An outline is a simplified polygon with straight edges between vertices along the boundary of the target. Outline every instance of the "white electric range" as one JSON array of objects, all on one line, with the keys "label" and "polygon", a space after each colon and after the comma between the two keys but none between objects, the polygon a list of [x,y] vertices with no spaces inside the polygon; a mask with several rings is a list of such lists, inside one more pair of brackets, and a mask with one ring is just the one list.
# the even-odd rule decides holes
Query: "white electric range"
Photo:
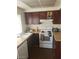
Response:
[{"label": "white electric range", "polygon": [[52,22],[45,22],[41,24],[40,23],[39,30],[40,28],[39,39],[39,47],[44,48],[53,48],[53,38],[52,25],[53,25]]}]

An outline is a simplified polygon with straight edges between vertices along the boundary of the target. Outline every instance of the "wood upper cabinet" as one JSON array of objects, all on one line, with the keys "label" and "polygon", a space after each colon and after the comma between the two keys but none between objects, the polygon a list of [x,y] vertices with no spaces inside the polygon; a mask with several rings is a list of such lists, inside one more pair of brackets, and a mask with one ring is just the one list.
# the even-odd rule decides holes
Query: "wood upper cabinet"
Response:
[{"label": "wood upper cabinet", "polygon": [[36,13],[32,13],[32,18],[33,20],[32,19],[33,24],[39,24],[40,23],[39,12],[34,12]]},{"label": "wood upper cabinet", "polygon": [[32,13],[25,13],[25,16],[26,24],[39,24],[40,23],[39,14],[39,13],[34,12]]},{"label": "wood upper cabinet", "polygon": [[39,12],[40,14],[40,19],[47,19],[47,12]]},{"label": "wood upper cabinet", "polygon": [[53,19],[53,12],[51,11],[46,11],[44,12],[40,12],[40,19],[48,19],[48,12],[50,12],[52,14],[50,18]]},{"label": "wood upper cabinet", "polygon": [[56,10],[58,11],[53,11],[53,19],[54,19],[53,23],[56,24],[61,24],[61,10]]},{"label": "wood upper cabinet", "polygon": [[52,16],[51,19],[53,19],[53,24],[61,24],[61,10],[57,10],[53,11],[49,11],[39,12],[29,12],[25,13],[26,24],[39,24],[40,23],[40,19],[47,19],[48,17],[47,16],[47,12],[52,12]]},{"label": "wood upper cabinet", "polygon": [[33,20],[32,22],[32,13],[25,13],[25,16],[26,24],[32,24]]}]

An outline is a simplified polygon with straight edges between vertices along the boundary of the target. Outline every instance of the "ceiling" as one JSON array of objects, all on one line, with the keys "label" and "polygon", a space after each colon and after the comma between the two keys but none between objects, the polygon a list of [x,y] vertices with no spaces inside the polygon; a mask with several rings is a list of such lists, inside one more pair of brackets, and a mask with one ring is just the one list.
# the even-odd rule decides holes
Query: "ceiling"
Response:
[{"label": "ceiling", "polygon": [[47,7],[53,7],[55,5],[56,1],[57,0],[21,0],[21,1],[29,6],[34,8]]},{"label": "ceiling", "polygon": [[17,0],[17,6],[26,10],[26,12],[32,12],[41,11],[45,11],[58,10],[61,8],[61,0]]}]

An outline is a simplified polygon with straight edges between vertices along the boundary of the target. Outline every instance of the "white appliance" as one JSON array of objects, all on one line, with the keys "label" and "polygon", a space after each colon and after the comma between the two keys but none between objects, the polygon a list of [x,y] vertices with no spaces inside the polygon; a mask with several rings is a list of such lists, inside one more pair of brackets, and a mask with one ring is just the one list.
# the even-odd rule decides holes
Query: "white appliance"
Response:
[{"label": "white appliance", "polygon": [[51,21],[44,21],[44,23],[43,21],[41,25],[40,23],[39,30],[40,28],[39,39],[39,46],[43,48],[53,48],[53,38],[52,25],[53,25]]}]

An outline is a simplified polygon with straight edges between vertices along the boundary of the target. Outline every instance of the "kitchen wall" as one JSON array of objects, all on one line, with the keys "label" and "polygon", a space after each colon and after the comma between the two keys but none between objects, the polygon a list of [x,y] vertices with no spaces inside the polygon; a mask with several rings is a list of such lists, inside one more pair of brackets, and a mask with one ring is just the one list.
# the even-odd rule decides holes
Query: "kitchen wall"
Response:
[{"label": "kitchen wall", "polygon": [[22,29],[23,34],[26,30],[27,25],[25,23],[25,16],[24,18],[25,14],[24,16],[24,10],[18,7],[17,8],[17,14],[21,14],[21,17]]},{"label": "kitchen wall", "polygon": [[[57,28],[61,29],[61,24],[53,24],[52,26],[53,28]],[[30,25],[28,26],[32,29],[36,29],[39,25]]]},{"label": "kitchen wall", "polygon": [[53,24],[53,28],[57,28],[61,29],[61,24]]},{"label": "kitchen wall", "polygon": [[[28,30],[28,27],[33,28],[37,28],[39,25],[34,26],[36,25],[32,25],[30,26],[26,25],[25,21],[25,17],[24,12],[26,10],[20,9],[22,8],[17,7],[17,14],[21,14],[21,18],[22,26],[22,32],[26,32],[24,31]],[[61,28],[61,24],[53,24],[53,28]]]}]

